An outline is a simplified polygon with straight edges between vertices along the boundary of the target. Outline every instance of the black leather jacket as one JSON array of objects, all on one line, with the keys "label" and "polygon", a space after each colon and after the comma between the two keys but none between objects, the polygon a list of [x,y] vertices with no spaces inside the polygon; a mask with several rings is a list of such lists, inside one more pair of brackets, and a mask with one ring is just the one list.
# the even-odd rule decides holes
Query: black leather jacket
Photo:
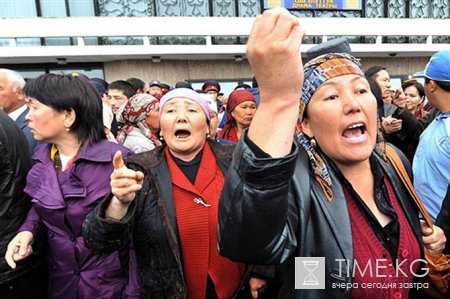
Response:
[{"label": "black leather jacket", "polygon": [[[306,153],[294,144],[291,154],[280,159],[266,158],[257,158],[242,137],[233,156],[233,161],[228,172],[219,207],[219,245],[221,254],[236,261],[260,264],[279,264],[283,285],[279,298],[285,299],[292,298],[350,298],[350,288],[332,288],[332,283],[352,283],[352,277],[346,277],[346,268],[353,269],[353,255],[352,234],[348,211],[342,187],[335,173],[330,171],[333,185],[334,195],[332,202],[327,201],[321,188],[310,172]],[[325,289],[295,290],[295,257],[325,257]],[[418,239],[422,243],[418,214],[409,197],[392,167],[380,157],[375,156],[386,173],[402,205]],[[349,263],[337,263],[336,259],[345,259]]]},{"label": "black leather jacket", "polygon": [[401,130],[396,133],[399,137],[402,142],[407,143],[418,144],[419,140],[421,134],[436,117],[440,112],[437,108],[434,108],[429,111],[429,113],[422,118],[418,120],[416,118],[408,109],[400,109],[392,116],[402,120],[402,126]]},{"label": "black leather jacket", "polygon": [[14,270],[9,267],[4,258],[7,246],[11,240],[16,234],[18,229],[22,223],[31,207],[31,199],[23,192],[26,182],[26,176],[31,166],[31,161],[29,155],[27,141],[22,131],[11,118],[2,111],[0,111],[0,284],[4,284],[9,282],[32,270],[46,260],[39,261],[39,257],[35,254],[21,262],[17,263],[17,268]]},{"label": "black leather jacket", "polygon": [[[123,246],[128,246],[132,243],[136,253],[138,267],[142,288],[145,298],[186,298],[186,286],[184,281],[181,250],[172,195],[170,171],[167,166],[164,147],[158,147],[152,151],[135,155],[126,159],[127,167],[143,171],[145,175],[143,187],[137,195],[136,199],[129,208],[127,215],[120,221],[104,218],[105,211],[109,204],[111,196],[107,198],[92,212],[88,215],[83,226],[83,234],[87,247],[99,254],[106,253]],[[222,145],[210,140],[210,145],[216,157],[219,166],[225,174],[231,162],[231,156],[235,145]],[[255,274],[266,276],[273,271],[273,267],[258,267]],[[248,272],[244,280],[249,276]]]}]

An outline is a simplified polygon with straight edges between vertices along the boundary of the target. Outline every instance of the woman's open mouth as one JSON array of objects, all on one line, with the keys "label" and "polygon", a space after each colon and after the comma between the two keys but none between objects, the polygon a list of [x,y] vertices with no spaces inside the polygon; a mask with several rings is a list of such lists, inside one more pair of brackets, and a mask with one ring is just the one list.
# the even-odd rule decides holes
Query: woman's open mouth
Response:
[{"label": "woman's open mouth", "polygon": [[362,123],[357,123],[349,126],[342,134],[343,137],[347,139],[357,140],[364,136],[366,131],[365,125]]},{"label": "woman's open mouth", "polygon": [[175,134],[174,134],[177,139],[185,139],[191,136],[191,132],[187,130],[179,130],[175,131]]}]

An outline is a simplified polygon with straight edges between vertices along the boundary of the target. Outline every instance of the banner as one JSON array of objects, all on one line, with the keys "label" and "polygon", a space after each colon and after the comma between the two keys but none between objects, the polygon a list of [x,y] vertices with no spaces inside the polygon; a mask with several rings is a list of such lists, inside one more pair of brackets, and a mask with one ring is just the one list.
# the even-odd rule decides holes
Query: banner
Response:
[{"label": "banner", "polygon": [[264,8],[268,8],[283,7],[287,9],[313,9],[336,10],[362,10],[362,0],[264,0]]}]

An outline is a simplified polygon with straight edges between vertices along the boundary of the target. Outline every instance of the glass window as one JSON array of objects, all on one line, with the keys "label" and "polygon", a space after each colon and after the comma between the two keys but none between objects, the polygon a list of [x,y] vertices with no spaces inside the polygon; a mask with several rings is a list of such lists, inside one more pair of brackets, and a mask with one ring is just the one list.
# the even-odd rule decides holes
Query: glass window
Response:
[{"label": "glass window", "polygon": [[47,17],[65,17],[67,16],[66,9],[66,5],[64,0],[40,0],[40,4],[42,15],[42,16]]},{"label": "glass window", "polygon": [[[0,0],[1,3],[0,8],[0,17],[4,18],[5,17],[24,18],[37,16],[37,10],[35,4],[35,0],[30,0],[12,1],[8,1]],[[40,38],[18,38],[16,40],[17,46],[33,46],[40,45]],[[0,42],[0,46],[9,46],[9,40],[3,38]]]},{"label": "glass window", "polygon": [[96,77],[104,79],[104,73],[103,68],[101,64],[82,64],[62,66],[58,66],[54,64],[45,64],[24,65],[1,65],[0,63],[0,68],[6,68],[14,70],[21,74],[25,79],[29,79],[34,78],[46,73],[65,74],[70,74],[74,72],[85,75],[91,78]]},{"label": "glass window", "polygon": [[[43,70],[16,70],[25,80],[35,78],[39,76],[40,75],[45,74],[45,70],[41,69]],[[11,69],[13,69],[12,67]]]},{"label": "glass window", "polygon": [[[55,17],[78,16],[95,16],[94,5],[93,0],[70,0],[68,8],[66,0],[40,0],[41,10],[43,17]],[[74,40],[70,38],[46,38],[45,41],[46,45],[70,45],[74,43]],[[89,38],[85,40],[85,44],[96,44],[98,43],[96,38]]]},{"label": "glass window", "polygon": [[94,1],[92,0],[70,0],[69,3],[70,16],[95,16]]},{"label": "glass window", "polygon": [[12,1],[14,0],[9,1],[1,0],[0,11],[0,17],[16,17],[20,18],[27,17],[37,17],[37,12],[35,4],[35,0],[30,0]]},{"label": "glass window", "polygon": [[75,72],[80,74],[84,74],[90,78],[96,77],[100,78],[104,78],[104,76],[103,69],[99,68],[64,68],[66,69],[58,68],[49,68],[48,72],[58,74],[70,74]]}]

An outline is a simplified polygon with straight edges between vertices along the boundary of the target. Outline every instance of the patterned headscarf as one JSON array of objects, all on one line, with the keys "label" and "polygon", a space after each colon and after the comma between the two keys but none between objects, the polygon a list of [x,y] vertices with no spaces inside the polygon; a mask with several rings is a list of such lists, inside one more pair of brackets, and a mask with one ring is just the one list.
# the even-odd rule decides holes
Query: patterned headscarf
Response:
[{"label": "patterned headscarf", "polygon": [[152,133],[150,129],[145,122],[146,118],[151,111],[157,108],[159,104],[158,99],[150,95],[144,93],[142,94],[137,94],[133,96],[122,106],[120,108],[117,113],[117,120],[118,124],[122,124],[123,126],[120,130],[117,135],[117,140],[120,144],[124,143],[127,136],[135,127],[139,128],[143,135],[150,139],[154,143],[156,147],[162,144],[161,143],[156,135]]},{"label": "patterned headscarf", "polygon": [[[353,74],[359,75],[364,77],[362,66],[356,58],[346,53],[332,53],[319,56],[311,60],[304,65],[304,82],[302,87],[302,91],[300,105],[299,121],[303,121],[307,105],[315,92],[322,84],[328,80],[339,76]],[[310,163],[315,175],[316,179],[321,186],[328,200],[331,201],[333,197],[333,192],[331,178],[325,163],[323,159],[311,144],[309,139],[300,129],[297,135],[297,139],[307,153]]]}]

